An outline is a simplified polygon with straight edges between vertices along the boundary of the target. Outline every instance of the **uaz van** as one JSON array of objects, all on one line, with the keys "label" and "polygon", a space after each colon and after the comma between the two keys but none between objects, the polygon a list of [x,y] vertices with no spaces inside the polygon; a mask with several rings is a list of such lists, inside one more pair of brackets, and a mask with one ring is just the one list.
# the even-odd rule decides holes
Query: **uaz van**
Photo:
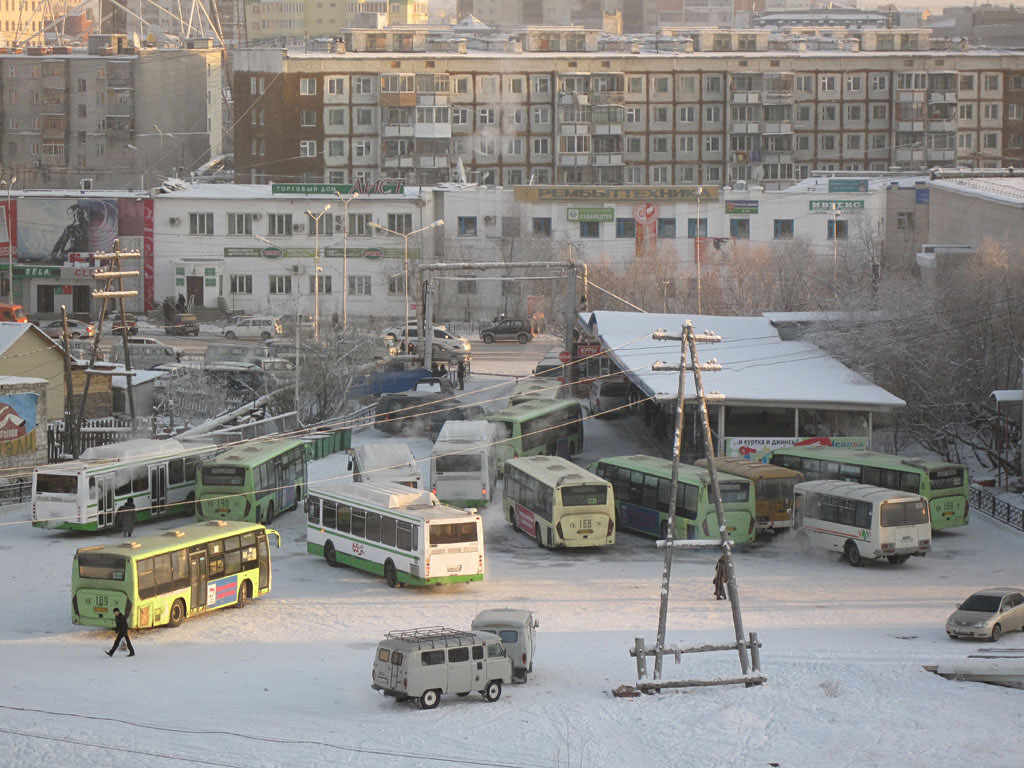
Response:
[{"label": "uaz van", "polygon": [[529,672],[534,671],[532,662],[535,650],[536,632],[539,623],[528,609],[500,608],[483,610],[473,619],[472,626],[473,631],[489,632],[499,636],[513,664],[513,680],[525,684]]},{"label": "uaz van", "polygon": [[415,700],[423,710],[437,707],[442,694],[449,693],[464,695],[473,692],[481,693],[485,701],[492,702],[500,698],[503,684],[510,684],[512,677],[512,664],[499,637],[488,632],[462,631],[440,627],[427,627],[390,632],[377,646],[372,673],[372,688],[399,701]]}]

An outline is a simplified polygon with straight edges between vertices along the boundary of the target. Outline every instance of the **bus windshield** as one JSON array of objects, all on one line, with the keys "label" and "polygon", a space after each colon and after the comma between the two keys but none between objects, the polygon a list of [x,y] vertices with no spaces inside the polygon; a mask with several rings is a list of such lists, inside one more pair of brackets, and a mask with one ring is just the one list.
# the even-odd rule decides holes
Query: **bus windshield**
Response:
[{"label": "bus windshield", "polygon": [[36,476],[36,492],[42,494],[69,494],[74,495],[77,491],[78,477],[73,475],[45,474],[41,473]]},{"label": "bus windshield", "polygon": [[932,490],[937,490],[963,486],[963,471],[956,468],[945,469],[932,471],[929,475],[929,479]]},{"label": "bus windshield", "polygon": [[607,495],[608,487],[604,485],[592,484],[588,485],[581,485],[561,488],[563,506],[588,506],[603,505],[607,503]]},{"label": "bus windshield", "polygon": [[124,557],[100,552],[80,552],[78,556],[78,577],[84,579],[94,579],[118,581],[125,581],[126,560]]},{"label": "bus windshield", "polygon": [[436,471],[440,473],[480,473],[482,464],[482,456],[479,454],[454,454],[452,455],[439,456],[435,458]]},{"label": "bus windshield", "polygon": [[245,470],[243,467],[221,466],[210,466],[202,467],[202,481],[204,485],[213,486],[220,486],[239,487],[245,485]]},{"label": "bus windshield", "polygon": [[749,497],[749,483],[723,482],[719,482],[719,489],[721,497],[723,503],[744,503],[748,501]]},{"label": "bus windshield", "polygon": [[478,541],[476,522],[465,522],[463,523],[433,524],[428,527],[429,535],[429,546],[462,543],[472,543]]},{"label": "bus windshield", "polygon": [[906,502],[891,502],[883,503],[881,509],[881,519],[880,523],[882,527],[889,527],[915,525],[929,522],[926,504],[922,501],[910,501]]}]

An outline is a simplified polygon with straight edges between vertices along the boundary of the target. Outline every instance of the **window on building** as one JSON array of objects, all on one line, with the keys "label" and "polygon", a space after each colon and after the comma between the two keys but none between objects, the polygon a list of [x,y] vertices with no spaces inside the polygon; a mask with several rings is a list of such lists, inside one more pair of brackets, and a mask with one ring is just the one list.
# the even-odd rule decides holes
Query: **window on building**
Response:
[{"label": "window on building", "polygon": [[537,137],[533,139],[533,153],[536,154],[545,155],[550,154],[550,139],[546,137]]},{"label": "window on building", "polygon": [[405,277],[404,273],[399,273],[388,277],[388,295],[404,295],[405,291]]},{"label": "window on building", "polygon": [[749,219],[732,218],[730,221],[730,236],[736,239],[740,239],[749,240],[750,236],[750,223]]},{"label": "window on building", "polygon": [[406,234],[412,231],[412,213],[389,213],[387,216],[387,229],[402,234]]},{"label": "window on building", "polygon": [[345,95],[345,77],[329,77],[327,80],[327,93],[331,95]]},{"label": "window on building", "polygon": [[299,87],[300,95],[316,95],[317,91],[317,83],[316,78],[300,78]]},{"label": "window on building", "polygon": [[670,180],[670,166],[653,166],[651,169],[651,181],[655,184],[667,184]]},{"label": "window on building", "polygon": [[229,235],[252,235],[252,225],[253,215],[250,213],[228,213],[227,218]]},{"label": "window on building", "polygon": [[271,275],[269,278],[269,293],[273,295],[280,294],[291,294],[291,275]]},{"label": "window on building", "polygon": [[317,142],[314,140],[303,140],[299,142],[299,157],[317,157]]},{"label": "window on building", "polygon": [[273,236],[290,236],[293,230],[292,223],[292,214],[268,214],[268,235]]},{"label": "window on building", "polygon": [[691,239],[698,237],[707,237],[707,218],[699,218],[699,230],[698,227],[698,219],[694,218],[689,218],[687,221],[687,237]]},{"label": "window on building", "polygon": [[477,234],[477,217],[473,216],[457,216],[458,234],[460,236],[470,236],[475,237]]},{"label": "window on building", "polygon": [[784,240],[793,239],[794,235],[794,219],[775,219],[773,223],[773,237],[777,240]]},{"label": "window on building", "polygon": [[532,217],[532,232],[537,235],[547,236],[550,237],[552,232],[552,219],[549,217]]},{"label": "window on building", "polygon": [[[371,290],[371,277],[367,275],[349,275],[348,282],[348,295],[367,296],[372,295]],[[404,275],[403,277],[403,287],[404,285]]]},{"label": "window on building", "polygon": [[616,238],[635,238],[636,234],[636,221],[632,218],[616,218],[615,222],[616,228]]},{"label": "window on building", "polygon": [[579,222],[579,234],[580,238],[588,238],[592,239],[600,237],[600,226],[599,222],[593,221],[589,221],[585,222]]},{"label": "window on building", "polygon": [[913,212],[897,212],[896,226],[898,230],[910,230],[914,228],[914,216]]},{"label": "window on building", "polygon": [[676,218],[657,218],[657,237],[660,239],[674,239],[676,236]]},{"label": "window on building", "polygon": [[314,282],[314,277],[311,275],[309,279],[309,293],[315,294],[318,290],[320,294],[332,294],[332,275],[319,275],[319,284],[318,288]]},{"label": "window on building", "polygon": [[231,275],[229,282],[229,291],[233,294],[252,294],[252,275]]},{"label": "window on building", "polygon": [[189,235],[214,235],[214,219],[212,211],[211,213],[189,213]]},{"label": "window on building", "polygon": [[315,110],[300,110],[300,127],[315,127],[317,124],[317,114]]}]

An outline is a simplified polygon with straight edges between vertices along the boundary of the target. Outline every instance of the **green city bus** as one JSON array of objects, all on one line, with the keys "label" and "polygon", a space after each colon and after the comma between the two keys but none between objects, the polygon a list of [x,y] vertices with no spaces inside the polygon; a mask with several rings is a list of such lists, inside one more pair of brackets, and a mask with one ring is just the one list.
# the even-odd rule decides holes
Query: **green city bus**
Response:
[{"label": "green city bus", "polygon": [[568,458],[583,451],[583,418],[581,406],[577,400],[530,399],[485,416],[485,420],[499,425],[500,431],[496,451],[498,472],[503,472],[505,459],[536,455],[556,455]]},{"label": "green city bus", "polygon": [[201,464],[196,483],[197,520],[226,519],[269,524],[275,516],[298,505],[304,494],[307,482],[305,445],[300,441],[287,439],[257,439],[233,448]]},{"label": "green city bus", "polygon": [[180,528],[137,538],[120,543],[79,548],[74,557],[72,573],[72,622],[78,625],[114,628],[113,608],[118,608],[126,617],[131,629],[167,625],[176,628],[186,617],[230,605],[244,606],[248,599],[268,593],[271,588],[271,566],[267,534],[276,536],[280,548],[280,534],[261,525],[220,520],[186,525]]},{"label": "green city bus", "polygon": [[908,492],[921,495],[927,500],[931,515],[931,523],[934,530],[967,525],[969,521],[969,483],[966,467],[960,464],[906,457],[871,451],[820,445],[782,447],[772,452],[771,463],[801,472],[807,480],[841,480]]},{"label": "green city bus", "polygon": [[[616,522],[618,527],[667,539],[672,466],[671,460],[645,455],[604,458],[590,465],[588,470],[612,483],[616,507]],[[685,463],[679,465],[674,538],[706,539],[719,540],[719,535],[716,511],[708,471]],[[756,536],[755,496],[749,479],[718,472],[719,488],[729,538],[736,543],[752,542]]]}]

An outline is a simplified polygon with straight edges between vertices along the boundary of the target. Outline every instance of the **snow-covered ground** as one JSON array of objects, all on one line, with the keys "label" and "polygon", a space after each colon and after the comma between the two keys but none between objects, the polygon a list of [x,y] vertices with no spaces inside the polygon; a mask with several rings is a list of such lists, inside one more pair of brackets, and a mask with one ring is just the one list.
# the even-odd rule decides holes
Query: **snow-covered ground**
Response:
[{"label": "snow-covered ground", "polygon": [[[273,550],[273,591],[240,611],[229,609],[188,620],[179,628],[135,632],[136,658],[103,656],[112,633],[74,626],[70,622],[70,566],[75,547],[112,540],[31,529],[26,508],[0,510],[0,683],[0,766],[374,766],[723,766],[1021,766],[1024,691],[946,680],[921,669],[927,664],[964,658],[980,645],[947,640],[943,623],[958,601],[981,586],[1024,585],[1024,536],[976,514],[968,528],[935,535],[933,553],[897,567],[876,563],[855,570],[834,556],[800,557],[786,536],[737,554],[736,565],[745,631],[759,633],[765,685],[685,689],[637,698],[613,698],[611,689],[635,682],[634,637],[655,641],[663,554],[649,539],[624,533],[608,551],[545,551],[501,521],[498,498],[484,511],[488,575],[478,584],[390,590],[381,579],[346,568],[333,569],[305,551],[303,518],[293,510],[276,521],[284,546]],[[388,630],[430,625],[465,628],[483,607],[529,607],[541,621],[534,670],[526,685],[507,686],[498,702],[488,705],[477,695],[443,698],[437,710],[425,711],[387,699],[369,689],[374,646]],[[667,641],[671,644],[729,643],[734,639],[729,604],[712,599],[713,552],[679,552],[674,561]],[[702,679],[739,674],[735,652],[666,657],[665,679]],[[622,419],[588,423],[588,451],[626,452],[642,446],[643,436]],[[313,463],[312,480],[345,475],[344,455]],[[1024,648],[1024,634],[1004,635],[996,648]],[[408,441],[419,460],[430,451],[423,438]],[[356,439],[383,438],[371,429]]]}]

